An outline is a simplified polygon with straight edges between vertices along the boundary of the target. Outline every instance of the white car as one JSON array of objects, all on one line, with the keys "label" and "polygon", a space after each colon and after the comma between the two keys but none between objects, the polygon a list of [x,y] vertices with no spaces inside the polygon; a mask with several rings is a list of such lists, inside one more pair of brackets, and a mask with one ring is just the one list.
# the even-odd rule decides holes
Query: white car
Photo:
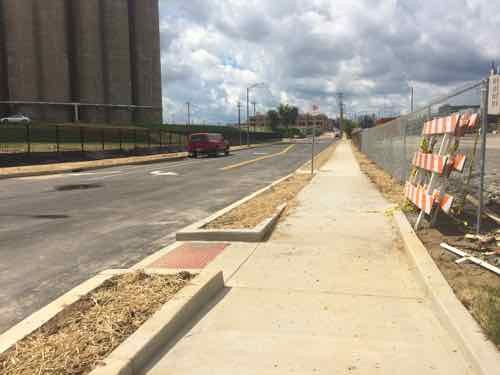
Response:
[{"label": "white car", "polygon": [[20,114],[14,114],[16,115],[11,115],[4,117],[0,118],[0,124],[14,123],[21,124],[27,124],[31,123],[31,119],[28,117],[24,115]]}]

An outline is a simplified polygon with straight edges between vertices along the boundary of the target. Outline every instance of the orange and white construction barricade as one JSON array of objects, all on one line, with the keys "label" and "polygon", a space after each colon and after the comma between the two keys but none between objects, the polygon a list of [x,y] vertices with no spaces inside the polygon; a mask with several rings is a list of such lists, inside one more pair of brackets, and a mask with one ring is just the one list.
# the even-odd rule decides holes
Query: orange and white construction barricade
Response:
[{"label": "orange and white construction barricade", "polygon": [[425,123],[423,129],[421,147],[415,154],[412,161],[413,171],[405,185],[405,197],[421,210],[415,226],[418,229],[425,214],[432,217],[432,224],[434,224],[439,210],[449,214],[456,198],[446,193],[449,176],[454,172],[462,173],[465,167],[467,157],[459,152],[460,140],[468,130],[474,129],[479,124],[479,115],[475,113],[465,112],[431,120]]}]

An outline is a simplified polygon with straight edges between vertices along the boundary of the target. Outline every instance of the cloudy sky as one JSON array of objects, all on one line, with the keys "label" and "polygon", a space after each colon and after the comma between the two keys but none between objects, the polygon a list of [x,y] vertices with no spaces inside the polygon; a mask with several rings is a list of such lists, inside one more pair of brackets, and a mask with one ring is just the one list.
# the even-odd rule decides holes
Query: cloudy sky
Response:
[{"label": "cloudy sky", "polygon": [[251,100],[257,101],[257,110],[261,113],[282,102],[299,106],[302,111],[310,110],[312,104],[318,104],[323,112],[335,117],[337,109],[335,93],[346,92],[347,111],[407,111],[409,106],[409,85],[415,86],[415,103],[421,104],[463,83],[484,78],[492,60],[500,61],[500,1],[484,0],[160,0],[164,102],[166,119],[185,123],[185,102],[192,102],[195,121],[213,123],[237,121],[237,101],[245,101],[245,87],[262,81],[268,86],[253,90]]}]

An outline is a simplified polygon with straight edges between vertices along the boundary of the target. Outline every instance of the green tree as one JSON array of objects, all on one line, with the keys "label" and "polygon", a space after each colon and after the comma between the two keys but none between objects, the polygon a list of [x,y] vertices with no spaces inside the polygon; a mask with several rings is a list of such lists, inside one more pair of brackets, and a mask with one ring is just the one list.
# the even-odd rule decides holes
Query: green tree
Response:
[{"label": "green tree", "polygon": [[271,129],[275,132],[278,128],[280,123],[280,117],[279,113],[275,110],[271,110],[269,111],[268,111],[267,115]]},{"label": "green tree", "polygon": [[287,137],[289,137],[289,126],[296,123],[299,113],[299,111],[297,107],[288,105],[289,104],[281,104],[278,109],[279,114],[281,121],[281,123],[285,125],[286,129]]},{"label": "green tree", "polygon": [[375,122],[374,117],[367,115],[365,115],[360,118],[359,123],[360,127],[363,129],[371,128],[371,127],[375,126]]},{"label": "green tree", "polygon": [[347,138],[351,138],[352,132],[354,129],[358,127],[358,124],[355,122],[350,120],[344,119],[343,122],[343,126],[342,131],[346,134]]}]

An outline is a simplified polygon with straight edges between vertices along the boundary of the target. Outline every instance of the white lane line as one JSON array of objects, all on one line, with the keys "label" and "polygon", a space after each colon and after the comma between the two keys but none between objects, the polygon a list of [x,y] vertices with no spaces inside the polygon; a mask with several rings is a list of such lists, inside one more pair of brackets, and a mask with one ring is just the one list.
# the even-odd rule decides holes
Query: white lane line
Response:
[{"label": "white lane line", "polygon": [[155,176],[179,176],[179,174],[174,172],[156,171],[154,171],[149,173],[152,175]]}]

